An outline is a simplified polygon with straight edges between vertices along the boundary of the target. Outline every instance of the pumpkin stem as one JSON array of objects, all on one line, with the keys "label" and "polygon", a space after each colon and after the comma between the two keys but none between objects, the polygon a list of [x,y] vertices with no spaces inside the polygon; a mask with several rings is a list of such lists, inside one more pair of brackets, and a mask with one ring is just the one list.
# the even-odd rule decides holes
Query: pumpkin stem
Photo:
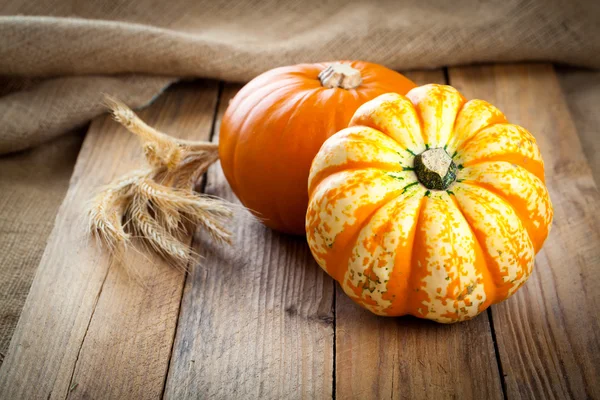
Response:
[{"label": "pumpkin stem", "polygon": [[445,190],[455,181],[456,177],[457,166],[452,159],[443,148],[433,148],[425,151],[415,157],[414,162],[414,168],[418,179],[427,189],[436,190]]},{"label": "pumpkin stem", "polygon": [[351,67],[349,64],[333,63],[323,70],[318,76],[323,87],[332,88],[355,89],[362,83],[362,77],[360,71]]}]

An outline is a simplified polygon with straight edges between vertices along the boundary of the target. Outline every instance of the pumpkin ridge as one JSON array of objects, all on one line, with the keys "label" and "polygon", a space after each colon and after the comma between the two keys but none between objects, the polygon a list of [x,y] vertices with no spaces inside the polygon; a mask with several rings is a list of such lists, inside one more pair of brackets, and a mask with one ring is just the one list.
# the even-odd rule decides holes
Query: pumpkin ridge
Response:
[{"label": "pumpkin ridge", "polygon": [[[442,147],[445,151],[447,148],[451,144],[453,140],[452,140],[456,135],[456,126],[458,119],[458,117],[463,109],[467,103],[468,105],[468,101],[463,101],[460,105],[456,112],[451,130],[447,140],[446,143],[440,143],[438,147]],[[456,146],[457,150],[460,146]],[[453,158],[453,155],[450,155],[451,158]],[[465,100],[464,97],[463,100]]]},{"label": "pumpkin ridge", "polygon": [[[340,264],[345,266],[343,274],[339,271],[336,271],[336,279],[338,282],[343,282],[344,277],[350,266],[350,258],[352,254],[353,243],[355,243],[358,239],[362,230],[370,223],[374,215],[382,208],[403,194],[403,190],[398,188],[396,196],[396,191],[390,191],[390,193],[382,199],[364,219],[363,221],[358,222],[358,227],[346,243],[344,248],[339,252],[344,256],[341,257],[344,262]],[[337,279],[340,275],[342,279]]]},{"label": "pumpkin ridge", "polygon": [[[494,124],[482,129],[478,134],[473,136],[485,144],[477,146],[477,142],[472,150],[468,148],[474,142],[470,140],[462,147],[462,151],[457,161],[457,164],[461,163],[465,166],[468,166],[487,161],[503,161],[522,166],[545,182],[544,173],[544,165],[540,150],[532,134],[524,128],[518,125],[506,122]],[[494,148],[500,142],[508,148]],[[529,145],[523,146],[523,141],[528,141]],[[507,140],[511,136],[511,140]],[[484,154],[477,154],[481,152]],[[491,154],[485,154],[487,152]]]},{"label": "pumpkin ridge", "polygon": [[469,180],[466,180],[461,182],[463,184],[474,186],[487,191],[494,195],[500,199],[510,207],[515,213],[520,220],[524,227],[527,232],[529,239],[534,245],[534,250],[536,246],[532,236],[531,231],[530,231],[532,223],[528,217],[523,215],[522,211],[515,207],[513,205],[500,190],[487,183]]},{"label": "pumpkin ridge", "polygon": [[[492,122],[488,125],[482,125],[467,138],[460,141],[456,140],[450,140],[448,144],[450,147],[454,147],[454,151],[457,152],[464,146],[469,142],[483,130],[491,127],[497,124],[503,124],[508,123],[504,114],[493,105],[483,100],[477,99],[472,99],[463,103],[457,113],[452,132],[452,136],[456,138],[456,124],[458,121],[461,113],[467,105],[473,104],[473,102],[484,103],[492,108],[500,113],[501,119],[497,119],[496,122]],[[496,118],[499,117],[496,114]]]},{"label": "pumpkin ridge", "polygon": [[[342,229],[336,229],[337,233],[331,238],[333,242],[338,244],[334,246],[328,245],[331,250],[329,252],[324,248],[320,251],[316,249],[312,249],[314,255],[321,258],[325,258],[336,262],[325,264],[331,267],[326,269],[330,275],[340,282],[342,281],[339,275],[339,269],[343,267],[344,260],[348,260],[343,256],[346,247],[340,245],[340,242],[347,244],[350,239],[354,237],[357,229],[363,229],[363,223],[367,223],[372,217],[372,214],[376,212],[403,192],[403,188],[394,181],[392,187],[386,190],[382,184],[386,181],[391,182],[394,180],[378,169],[356,169],[354,170],[344,170],[339,172],[342,176],[331,175],[327,177],[319,185],[314,188],[315,192],[311,196],[311,200],[308,208],[306,230],[309,243],[315,238],[319,236],[324,239],[325,245],[327,241],[322,232],[318,232],[317,228],[322,225],[323,219],[317,215],[317,205],[313,201],[314,194],[319,192],[322,186],[329,187],[331,184],[329,180],[337,181],[337,185],[344,181],[343,174],[350,175],[355,171],[364,171],[371,172],[373,176],[371,181],[379,183],[376,185],[382,189],[381,194],[377,200],[363,203],[354,208],[352,212],[355,220],[351,225],[345,220]],[[319,198],[321,201],[331,193],[331,188],[322,192]],[[351,254],[351,247],[348,251],[348,259]]]},{"label": "pumpkin ridge", "polygon": [[[493,263],[488,253],[482,245],[480,240],[471,224],[465,214],[460,204],[455,196],[449,196],[457,209],[462,216],[466,224],[469,228],[472,236],[477,247],[479,251],[478,253],[476,249],[476,254],[482,255],[484,264],[484,268],[488,275],[488,278],[490,278],[494,284],[493,296],[489,296],[488,287],[484,282],[480,283],[484,286],[484,290],[487,296],[486,303],[490,303],[492,304],[497,302],[497,292],[496,294],[498,288],[494,281],[493,276],[489,268],[490,263]],[[482,271],[482,275],[485,281],[485,276]]]},{"label": "pumpkin ridge", "polygon": [[[411,261],[410,264],[408,280],[409,284],[409,288],[416,286],[414,280],[413,282],[414,276],[415,263],[416,258],[413,256],[415,252],[414,250],[416,239],[418,229],[421,223],[422,216],[422,212],[424,208],[424,203],[428,200],[428,196],[423,196],[420,202],[419,207],[415,216],[415,223],[413,229],[413,233],[411,231],[412,241],[410,248],[410,257]],[[403,310],[403,314],[408,312],[408,305],[411,303],[414,291],[409,290],[404,303]],[[410,312],[411,315],[416,316],[414,313]]]},{"label": "pumpkin ridge", "polygon": [[[315,189],[324,179],[331,175],[346,170],[365,169],[370,168],[381,169],[390,172],[397,172],[392,168],[381,168],[374,162],[363,160],[347,160],[340,164],[334,165],[330,165],[320,168],[319,172],[312,176],[314,161],[320,157],[322,150],[328,141],[326,141],[315,157],[311,166],[309,173],[308,189],[309,197]],[[346,136],[341,139],[336,139],[335,144],[336,148],[342,146],[365,143],[377,148],[381,148],[393,153],[398,153],[398,150],[406,150],[398,142],[394,141],[398,146],[396,149],[383,144],[379,141],[375,140],[371,140],[361,136],[357,137],[350,136]],[[388,139],[393,140],[392,138],[370,127],[363,125],[357,125],[343,130],[355,128],[364,128],[375,131],[382,134]],[[400,157],[397,164],[401,172],[407,170],[407,166],[401,164],[401,159]],[[383,161],[380,165],[393,165]],[[364,163],[364,167],[353,166]],[[331,171],[329,174],[327,171]]]},{"label": "pumpkin ridge", "polygon": [[[423,131],[423,120],[411,100],[407,97],[397,93],[391,92],[379,96],[372,100],[361,105],[350,121],[349,127],[362,126],[376,131],[383,135],[388,139],[393,141],[399,148],[407,150],[412,154],[425,150],[425,145]],[[386,115],[392,116],[396,123],[387,124],[382,120],[386,120]],[[399,139],[408,133],[409,139],[403,144]]]},{"label": "pumpkin ridge", "polygon": [[[409,314],[419,318],[424,318],[418,312],[419,307],[412,307],[414,301],[416,301],[415,297],[417,292],[412,290],[412,288],[420,288],[420,283],[421,277],[417,276],[414,272],[418,270],[418,261],[415,256],[415,248],[419,231],[419,227],[423,226],[423,211],[425,208],[425,204],[431,199],[428,197],[423,195],[416,218],[415,230],[411,247],[411,257],[409,283],[409,291],[407,295],[407,300],[406,302]],[[422,303],[418,303],[416,304],[422,305]]]},{"label": "pumpkin ridge", "polygon": [[[346,171],[352,171],[366,169],[376,169],[388,172],[402,172],[406,171],[402,165],[398,163],[396,169],[392,168],[397,165],[391,163],[372,161],[350,161],[343,164],[329,166],[322,169],[314,176],[310,183],[309,191],[308,192],[310,197],[316,188],[322,181],[330,176]],[[389,166],[391,168],[385,168]]]},{"label": "pumpkin ridge", "polygon": [[[244,128],[249,119],[249,118],[258,107],[261,104],[271,96],[277,94],[281,91],[287,90],[291,87],[298,84],[295,80],[293,83],[289,85],[280,86],[275,90],[270,91],[269,93],[261,98],[254,104],[251,107],[246,113],[243,120],[238,129],[242,132]],[[238,171],[237,165],[238,153],[239,145],[241,141],[238,137],[232,152],[232,158],[231,162],[232,166],[232,174],[231,178],[235,187],[239,187],[238,183],[237,185],[238,180],[236,176],[236,171]],[[240,101],[240,105],[245,101],[246,101],[253,96],[257,96],[257,94],[263,92],[259,91],[253,92],[246,98]],[[265,91],[270,86],[266,85],[263,88]]]},{"label": "pumpkin ridge", "polygon": [[[269,82],[273,79],[273,75],[266,75],[262,77],[258,77],[255,79],[261,78],[261,81],[252,82],[252,86],[248,85],[243,87],[238,93],[241,97],[232,99],[236,101],[236,103],[241,103],[247,100],[251,97],[262,91],[270,93],[274,90],[270,86],[276,86],[276,89],[284,87],[289,87],[301,84],[296,77],[289,73],[281,75],[281,79],[275,82]],[[254,86],[258,86],[258,89],[255,89]],[[274,74],[275,77],[280,75]],[[263,84],[262,80],[266,81]]]},{"label": "pumpkin ridge", "polygon": [[468,102],[460,92],[456,91],[458,94],[461,100],[461,102],[454,115],[454,119],[452,122],[452,126],[448,136],[445,142],[446,143],[438,143],[438,146],[444,148],[445,151],[450,143],[451,143],[452,139],[455,135],[456,130],[455,130],[458,118],[458,117],[465,106]]},{"label": "pumpkin ridge", "polygon": [[[528,273],[527,270],[523,270],[523,274],[527,275],[521,284],[525,282],[532,271],[535,255],[535,247],[530,235],[529,234],[521,216],[511,204],[502,197],[497,195],[492,191],[490,191],[477,185],[471,185],[490,193],[491,197],[495,197],[499,200],[515,213],[516,216],[521,225],[521,228],[527,232],[526,238],[531,245],[533,251],[531,263],[532,263]],[[515,292],[511,292],[515,285],[513,282],[509,288],[506,282],[502,282],[501,284],[496,283],[495,278],[493,281],[496,292],[494,303],[504,300]],[[489,272],[490,259],[492,266],[498,264],[492,260],[487,251],[483,251],[484,255],[488,264],[488,270]],[[477,193],[473,193],[474,197],[481,198]],[[484,205],[488,202],[484,201],[479,203]],[[469,225],[474,232],[476,232],[474,228]],[[496,275],[490,272],[493,278]],[[475,233],[475,237],[477,237],[477,233]]]},{"label": "pumpkin ridge", "polygon": [[[389,150],[393,152],[397,152],[398,149],[395,149],[391,147],[384,145],[383,146],[380,142],[373,140],[366,139],[360,138],[347,138],[348,141],[352,141],[368,143],[375,145],[375,146]],[[396,141],[392,138],[381,131],[377,131],[380,132],[387,137],[393,140],[397,144],[399,149],[407,151],[406,150],[408,149],[403,147],[400,143]],[[374,129],[374,128],[364,125],[355,125],[352,127],[364,127],[370,129]]]},{"label": "pumpkin ridge", "polygon": [[[460,277],[462,274],[463,266],[462,264],[457,266],[457,278],[458,282],[457,286],[459,294],[463,292],[463,285]],[[458,210],[460,214],[463,218],[470,229],[469,224],[464,215],[460,207],[457,207],[456,200],[454,196],[446,193],[441,196],[446,195]],[[455,236],[450,234],[451,242],[451,247],[454,248],[454,244],[456,243]],[[455,308],[455,312],[459,315],[458,312],[458,308]],[[475,237],[475,243],[479,244]]]},{"label": "pumpkin ridge", "polygon": [[413,109],[415,112],[419,125],[419,133],[426,149],[427,149],[428,144],[425,136],[424,127],[424,121],[421,112],[419,108],[415,106],[411,99],[407,97],[407,98],[412,104]]},{"label": "pumpkin ridge", "polygon": [[[343,248],[341,252],[343,255],[342,259],[344,262],[340,265],[345,265],[345,269],[343,271],[336,271],[336,277],[333,277],[341,284],[343,291],[346,284],[344,280],[347,272],[348,272],[351,266],[351,257],[354,246],[363,231],[372,221],[375,215],[383,208],[387,206],[392,202],[397,200],[403,202],[406,198],[405,193],[401,188],[397,194],[392,191],[390,191],[389,195],[382,199],[380,203],[360,222],[356,230],[346,243],[346,247]],[[363,298],[357,296],[359,300],[358,302],[363,308],[367,308],[363,304]],[[420,205],[417,213],[420,213],[421,205]],[[411,274],[412,272],[412,268],[410,268]],[[338,280],[338,276],[342,278]]]},{"label": "pumpkin ridge", "polygon": [[[286,136],[291,124],[302,108],[302,105],[318,92],[320,88],[313,88],[311,89],[307,89],[294,104],[289,107],[294,109],[293,110],[285,125],[279,134],[278,139],[280,146],[285,144]],[[289,224],[284,217],[287,214],[281,210],[281,205],[285,202],[281,201],[275,201],[275,212],[273,216],[277,219],[278,225],[290,229]],[[281,153],[271,154],[276,159],[280,159]],[[278,191],[277,197],[285,197],[285,193]],[[307,195],[307,202],[308,200],[308,193]],[[307,175],[306,179],[308,179]]]},{"label": "pumpkin ridge", "polygon": [[480,128],[470,137],[463,141],[457,144],[456,148],[456,152],[458,152],[468,145],[472,140],[476,138],[479,133],[486,129],[494,127],[495,125],[506,124],[506,122],[497,122]]},{"label": "pumpkin ridge", "polygon": [[[452,136],[459,110],[463,107],[466,102],[465,98],[454,88],[448,85],[436,84],[429,84],[413,89],[407,93],[406,97],[411,101],[420,118],[422,135],[426,148],[430,148],[443,147],[448,144]],[[444,114],[448,119],[452,118],[451,124],[444,121]],[[442,137],[442,132],[448,130],[446,138]],[[458,105],[457,109],[452,112],[448,111],[454,108],[454,104]],[[431,118],[425,119],[423,113],[429,114]]]},{"label": "pumpkin ridge", "polygon": [[[525,170],[529,173],[533,175],[545,184],[544,167],[543,163],[531,158],[525,158],[521,155],[516,153],[503,153],[488,157],[477,158],[461,164],[462,168],[470,167],[484,163],[493,162],[503,162],[515,165]],[[524,159],[528,160],[524,164],[519,162]],[[512,160],[509,158],[511,157],[515,158]]]}]

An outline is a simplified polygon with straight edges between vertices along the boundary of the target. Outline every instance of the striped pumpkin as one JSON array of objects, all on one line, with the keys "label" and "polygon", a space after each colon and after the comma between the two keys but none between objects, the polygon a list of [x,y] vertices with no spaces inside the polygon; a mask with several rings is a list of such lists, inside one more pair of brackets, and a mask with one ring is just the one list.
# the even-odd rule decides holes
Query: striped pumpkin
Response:
[{"label": "striped pumpkin", "polygon": [[479,100],[466,101],[457,90],[449,86],[431,84],[412,89],[406,96],[388,93],[366,103],[357,110],[348,127],[329,138],[323,145],[313,161],[309,178],[309,206],[306,218],[307,239],[312,252],[319,265],[339,282],[345,293],[362,306],[379,315],[398,316],[408,314],[444,323],[450,323],[470,319],[491,305],[507,298],[523,285],[531,273],[535,256],[548,235],[553,215],[552,207],[544,181],[544,165],[534,137],[522,127],[508,123],[504,115],[489,103]]}]

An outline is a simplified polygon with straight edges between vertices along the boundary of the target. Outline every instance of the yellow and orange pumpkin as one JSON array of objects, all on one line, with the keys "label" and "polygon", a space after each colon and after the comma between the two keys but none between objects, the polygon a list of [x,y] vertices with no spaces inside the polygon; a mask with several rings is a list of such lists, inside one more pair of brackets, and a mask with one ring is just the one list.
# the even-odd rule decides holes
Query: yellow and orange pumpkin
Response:
[{"label": "yellow and orange pumpkin", "polygon": [[552,207],[544,181],[544,165],[534,137],[522,127],[508,123],[504,115],[489,103],[479,100],[466,101],[456,89],[442,85],[425,85],[412,90],[405,96],[389,93],[368,102],[357,110],[348,127],[329,138],[323,145],[313,161],[309,179],[309,205],[306,217],[306,229],[309,246],[319,265],[338,281],[345,292],[360,305],[379,315],[398,316],[408,314],[445,323],[469,319],[514,293],[530,277],[535,257],[548,234],[553,215]]},{"label": "yellow and orange pumpkin", "polygon": [[219,142],[219,155],[224,173],[233,191],[244,205],[252,211],[269,227],[286,233],[304,234],[304,222],[308,201],[306,186],[311,163],[318,150],[327,138],[347,126],[352,116],[360,105],[384,93],[391,92],[405,93],[417,86],[401,74],[376,64],[358,61],[344,61],[335,63],[303,64],[273,69],[255,78],[240,90],[230,103],[222,120]]}]

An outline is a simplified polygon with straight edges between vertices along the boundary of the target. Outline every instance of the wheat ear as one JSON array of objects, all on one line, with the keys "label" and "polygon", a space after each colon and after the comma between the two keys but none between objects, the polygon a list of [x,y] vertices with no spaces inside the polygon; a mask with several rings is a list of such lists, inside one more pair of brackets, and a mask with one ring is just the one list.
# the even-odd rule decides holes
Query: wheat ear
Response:
[{"label": "wheat ear", "polygon": [[151,168],[133,173],[119,179],[108,185],[92,199],[88,214],[90,231],[113,253],[118,249],[126,247],[134,237],[141,239],[143,245],[179,267],[185,268],[198,256],[189,245],[189,233],[201,226],[217,242],[232,244],[232,234],[227,227],[233,216],[233,206],[225,200],[200,194],[194,191],[195,183],[218,158],[218,147],[215,143],[180,140],[158,131],[145,123],[123,103],[108,96],[105,101],[115,120],[141,139],[145,157]]}]

